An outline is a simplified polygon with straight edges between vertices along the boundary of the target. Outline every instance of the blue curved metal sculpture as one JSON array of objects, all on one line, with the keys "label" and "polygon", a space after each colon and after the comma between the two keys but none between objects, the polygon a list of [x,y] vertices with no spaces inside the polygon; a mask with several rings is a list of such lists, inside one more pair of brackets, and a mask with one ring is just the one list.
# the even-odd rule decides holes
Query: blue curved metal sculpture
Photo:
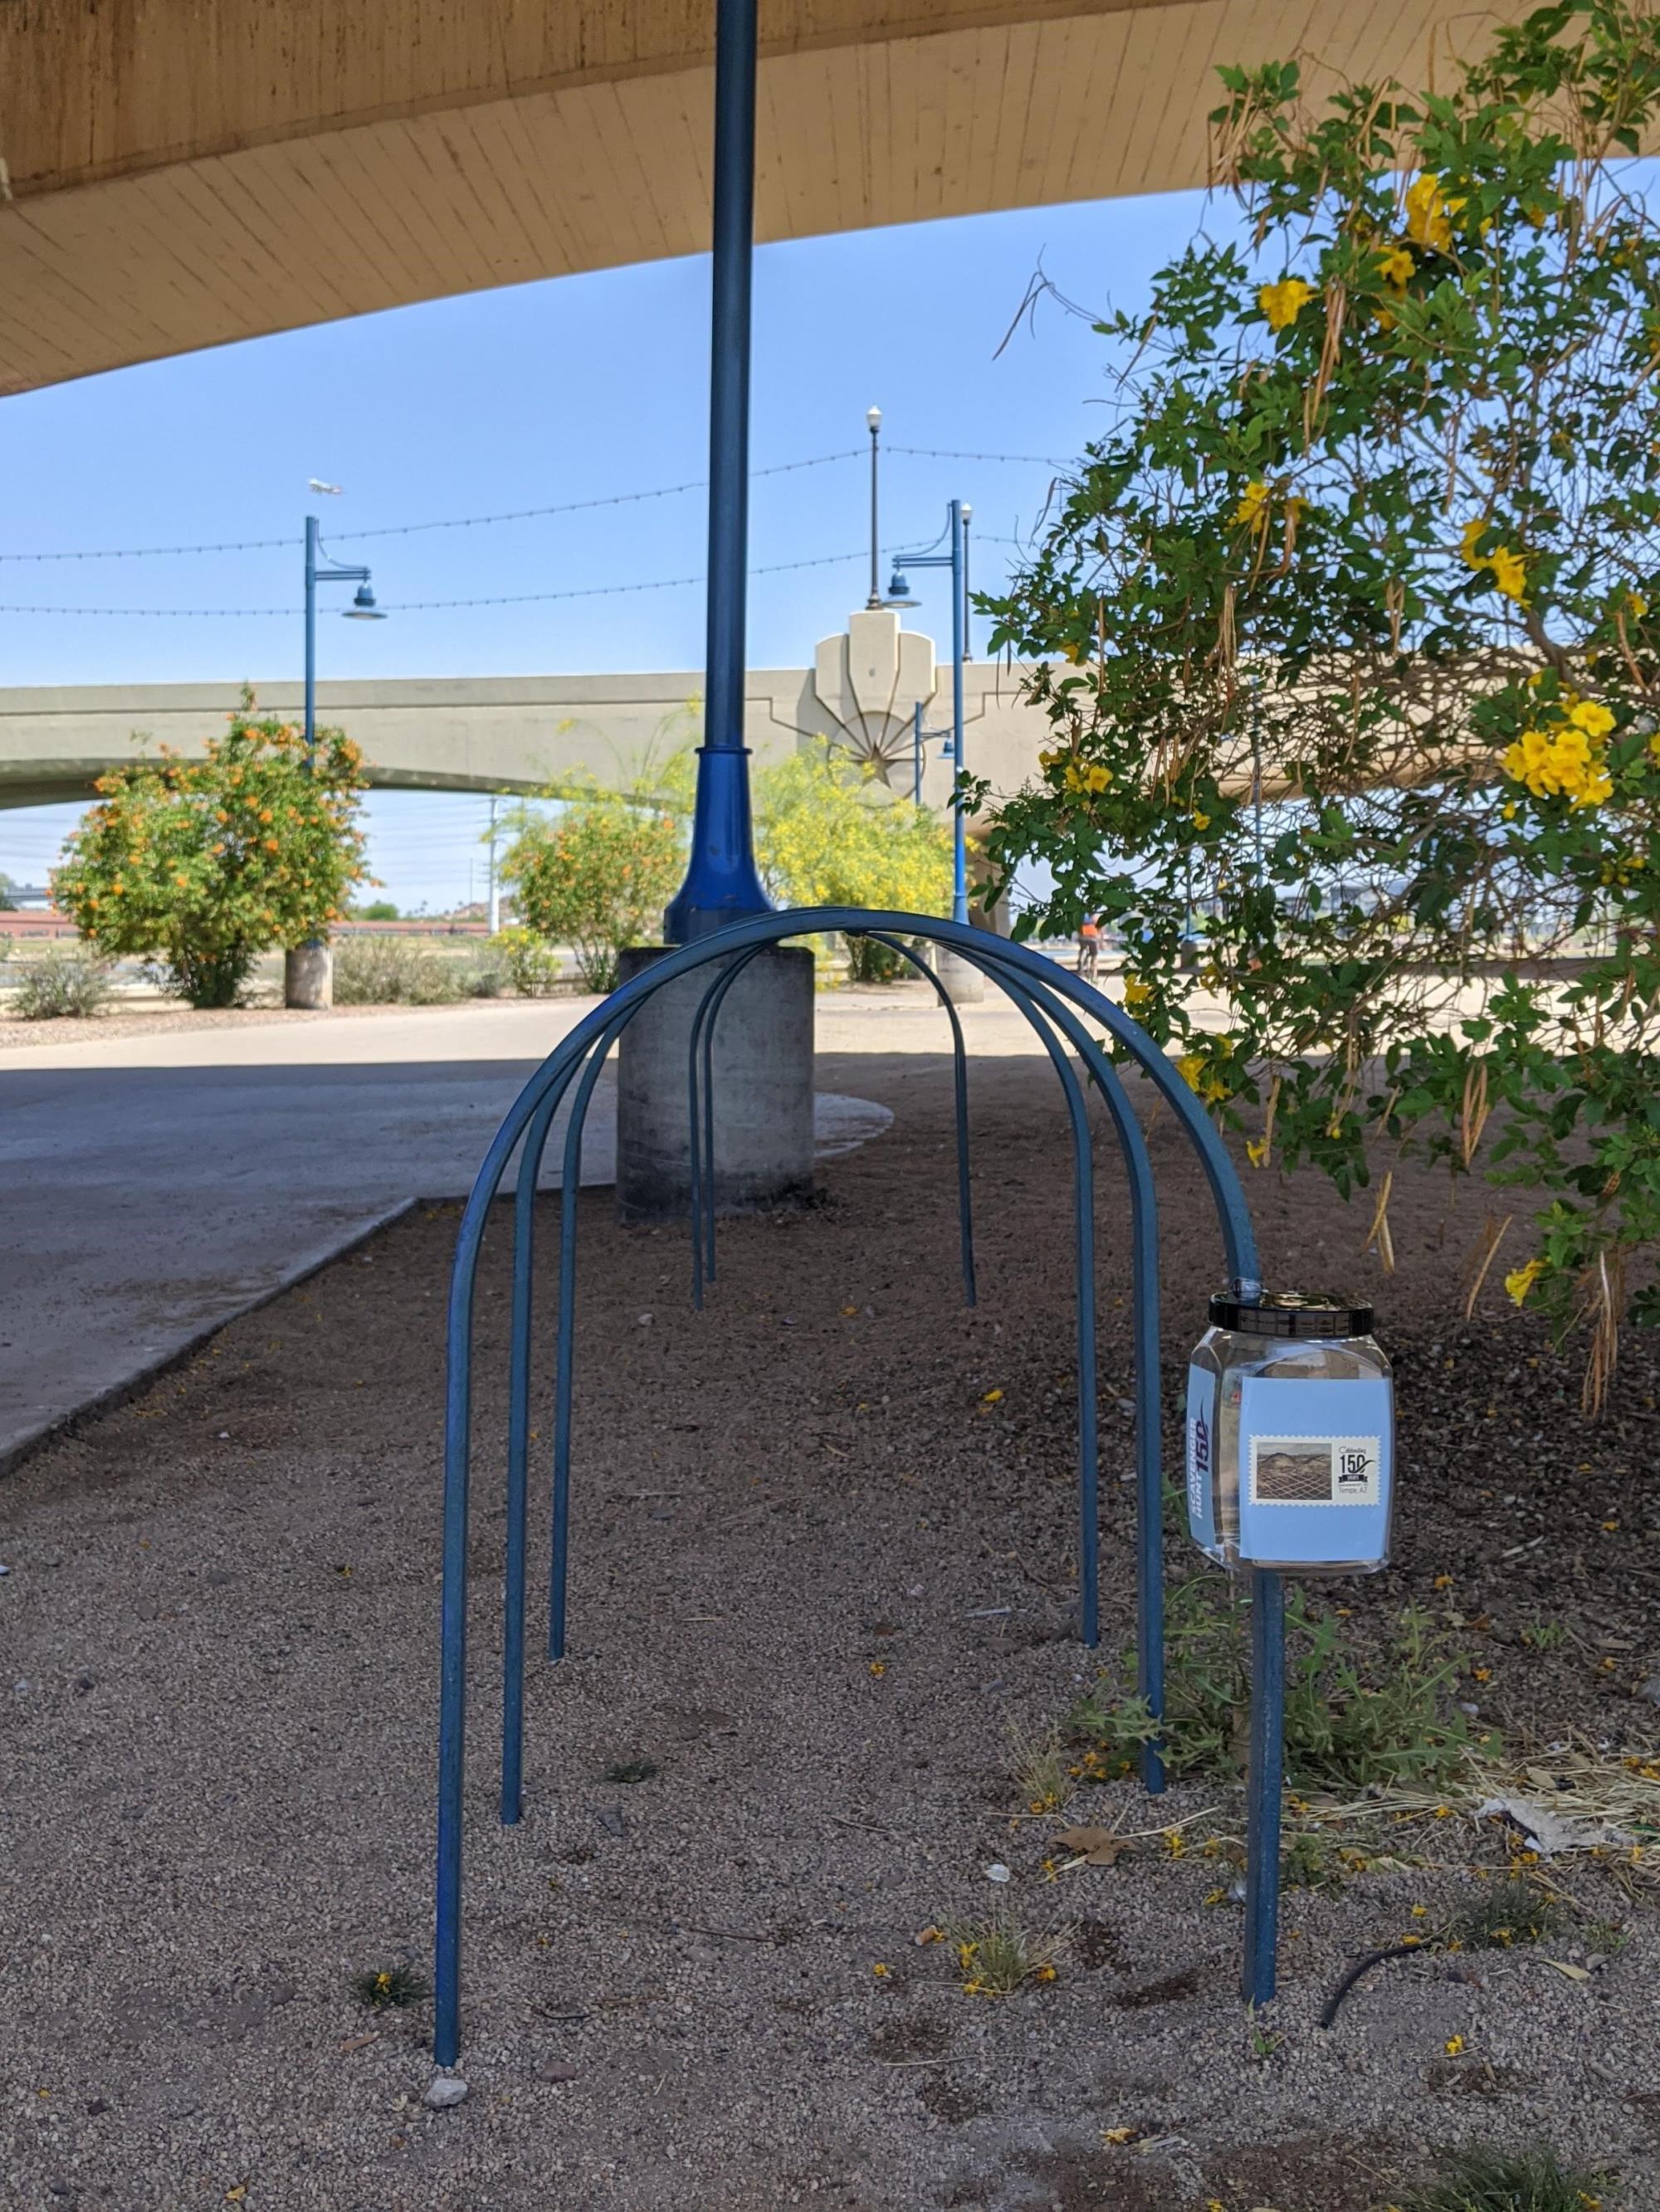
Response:
[{"label": "blue curved metal sculpture", "polygon": [[[563,1141],[553,1437],[548,1652],[557,1660],[565,1645],[577,1210],[582,1133],[589,1102],[611,1048],[655,991],[710,962],[725,963],[703,993],[691,1024],[688,1077],[694,1300],[714,1275],[713,1036],[721,1003],[751,957],[784,939],[830,933],[870,935],[921,967],[903,940],[933,941],[970,961],[1007,994],[1044,1046],[1063,1088],[1073,1140],[1078,1303],[1079,1622],[1086,1645],[1098,1639],[1093,1170],[1085,1095],[1066,1048],[1076,1055],[1108,1108],[1131,1187],[1134,1306],[1139,1688],[1155,1722],[1163,1713],[1163,1623],[1157,1215],[1152,1170],[1141,1131],[1111,1057],[1083,1024],[1086,1016],[1148,1077],[1173,1111],[1206,1170],[1236,1294],[1250,1300],[1262,1293],[1254,1233],[1238,1179],[1219,1134],[1186,1083],[1152,1039],[1098,990],[1040,955],[968,926],[926,916],[833,907],[757,915],[666,953],[587,1015],[530,1079],[496,1132],[469,1196],[458,1236],[448,1305],[436,1907],[435,2057],[451,2066],[459,2053],[472,1310],[477,1265],[488,1212],[517,1147],[508,1438],[502,1822],[521,1818],[534,1200],[543,1158],[559,1106],[576,1085]],[[1252,1856],[1248,1875],[1245,1994],[1257,2002],[1272,1994],[1278,1873],[1279,1700],[1270,1694],[1253,1701]],[[958,1193],[965,1301],[975,1304],[964,1042],[961,1024],[944,988],[925,968],[950,1017],[953,1039]],[[1277,1577],[1256,1576],[1256,1652],[1270,1683],[1280,1594]],[[1143,1756],[1146,1786],[1163,1789],[1163,1764],[1156,1740]]]}]

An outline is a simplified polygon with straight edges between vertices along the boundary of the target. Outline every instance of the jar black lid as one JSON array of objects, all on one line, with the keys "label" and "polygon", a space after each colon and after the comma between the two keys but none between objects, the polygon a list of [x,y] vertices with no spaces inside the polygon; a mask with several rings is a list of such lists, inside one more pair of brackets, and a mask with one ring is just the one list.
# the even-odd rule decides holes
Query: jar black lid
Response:
[{"label": "jar black lid", "polygon": [[1209,1302],[1210,1325],[1231,1331],[1277,1338],[1328,1339],[1369,1335],[1373,1327],[1373,1308],[1369,1304],[1353,1304],[1326,1292],[1266,1291],[1258,1303],[1246,1304],[1232,1295],[1213,1296]]}]

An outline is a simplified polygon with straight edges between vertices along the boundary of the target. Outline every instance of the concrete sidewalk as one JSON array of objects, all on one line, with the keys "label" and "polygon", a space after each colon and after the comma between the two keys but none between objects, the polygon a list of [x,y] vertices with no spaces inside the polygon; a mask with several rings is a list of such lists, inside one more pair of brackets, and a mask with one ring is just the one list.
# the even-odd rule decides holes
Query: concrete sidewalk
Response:
[{"label": "concrete sidewalk", "polygon": [[[534,1066],[596,1001],[503,1001],[226,1028],[100,1039],[79,1029],[76,1042],[20,1048],[0,1062],[0,1467],[64,1419],[177,1355],[206,1333],[337,1254],[417,1197],[464,1194],[502,1116]],[[940,1049],[944,1024],[915,1002],[835,1010],[821,1022],[821,1048],[848,1049],[851,1036],[877,1028],[874,1050]],[[821,1095],[817,1116],[821,1157],[878,1133],[891,1116],[866,1102]],[[609,1070],[596,1091],[584,1144],[583,1182],[614,1180],[615,1089]],[[556,1137],[543,1181],[558,1182]]]}]

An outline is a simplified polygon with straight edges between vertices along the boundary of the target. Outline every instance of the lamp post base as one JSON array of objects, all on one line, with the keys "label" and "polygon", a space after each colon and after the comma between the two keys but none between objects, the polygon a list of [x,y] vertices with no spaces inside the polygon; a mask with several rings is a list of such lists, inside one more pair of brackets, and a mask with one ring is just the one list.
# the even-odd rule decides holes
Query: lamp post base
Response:
[{"label": "lamp post base", "polygon": [[332,955],[330,945],[318,941],[289,950],[284,954],[284,1006],[289,1009],[315,1011],[330,1010],[333,1005]]},{"label": "lamp post base", "polygon": [[[721,1003],[714,1030],[712,1070],[716,1212],[752,1211],[808,1195],[813,1180],[813,955],[806,947],[775,945],[751,958]],[[654,994],[623,1031],[618,1048],[617,1195],[618,1218],[626,1223],[685,1218],[690,1211],[689,1066],[692,1022],[705,994],[731,963],[724,961],[691,972]],[[664,956],[665,947],[639,947],[621,953],[619,980],[624,982]],[[697,1065],[701,1097],[702,1053]]]},{"label": "lamp post base", "polygon": [[937,978],[948,992],[953,1002],[959,1005],[978,1003],[985,1000],[986,982],[982,972],[955,951],[942,945],[933,947],[933,967]]}]

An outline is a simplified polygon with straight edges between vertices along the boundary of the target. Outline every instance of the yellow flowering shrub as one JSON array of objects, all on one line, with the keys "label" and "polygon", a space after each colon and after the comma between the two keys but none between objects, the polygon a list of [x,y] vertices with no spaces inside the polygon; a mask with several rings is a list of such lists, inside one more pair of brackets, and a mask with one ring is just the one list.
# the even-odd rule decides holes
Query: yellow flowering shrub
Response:
[{"label": "yellow flowering shrub", "polygon": [[1233,234],[1214,222],[1157,276],[1152,296],[1101,324],[1116,382],[1111,427],[1080,456],[1035,553],[989,611],[1052,732],[1038,778],[1013,795],[970,794],[994,815],[987,853],[1000,881],[1039,861],[1055,888],[1017,923],[1020,934],[1063,933],[1100,912],[1130,943],[1136,1014],[1219,1120],[1237,1125],[1291,1172],[1312,1165],[1348,1195],[1370,1181],[1372,1158],[1414,1153],[1535,1192],[1537,1229],[1523,1296],[1560,1326],[1593,1325],[1592,1401],[1610,1372],[1620,1317],[1660,1318],[1660,231],[1614,167],[1660,131],[1660,17],[1618,0],[1589,0],[1507,25],[1436,90],[1357,84],[1315,106],[1290,62],[1220,71],[1226,99],[1211,118],[1219,176],[1240,203]]}]

